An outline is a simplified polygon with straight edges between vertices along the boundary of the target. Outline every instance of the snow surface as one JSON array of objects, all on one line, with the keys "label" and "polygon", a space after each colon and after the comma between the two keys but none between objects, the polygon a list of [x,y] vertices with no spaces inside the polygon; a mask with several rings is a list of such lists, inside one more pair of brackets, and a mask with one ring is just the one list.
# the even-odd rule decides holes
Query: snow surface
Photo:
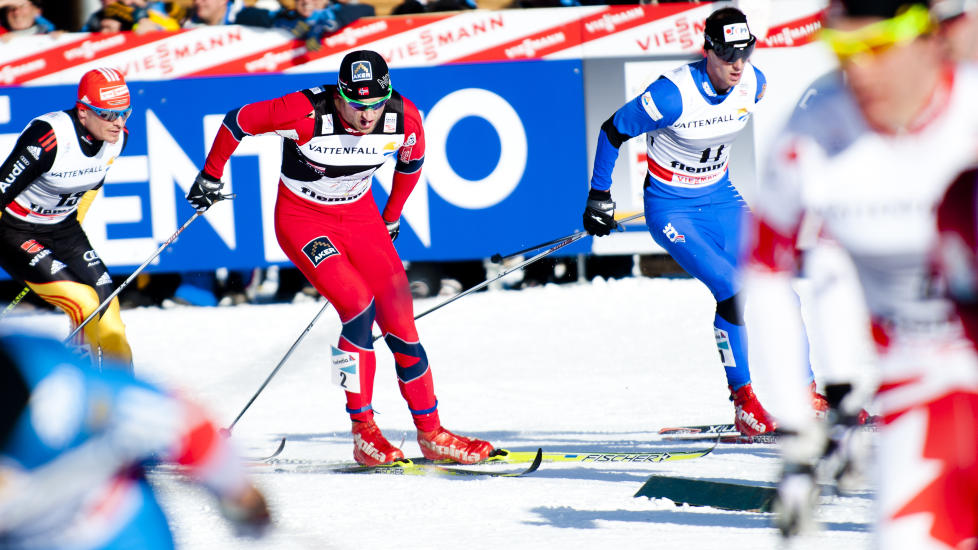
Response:
[{"label": "snow surface", "polygon": [[[417,322],[432,367],[443,425],[460,434],[481,437],[510,450],[581,451],[636,451],[704,448],[704,443],[665,441],[656,433],[663,426],[731,422],[734,414],[713,340],[714,302],[704,285],[692,279],[630,279],[471,294]],[[255,466],[253,478],[267,496],[274,514],[274,529],[260,542],[235,537],[205,491],[164,474],[153,475],[180,549],[433,549],[614,548],[751,549],[784,548],[768,514],[725,511],[633,496],[652,473],[738,481],[775,481],[778,474],[777,449],[769,445],[725,445],[704,458],[656,464],[545,464],[525,478],[466,478],[290,473]],[[142,308],[123,311],[139,375],[179,389],[204,404],[224,426],[231,422],[320,309],[323,302],[207,308]],[[330,307],[237,425],[232,436],[245,456],[271,453],[279,437],[289,438],[281,459],[352,461],[352,443],[342,390],[330,384],[329,351],[341,328],[334,310]],[[823,495],[819,518],[824,529],[787,547],[803,549],[862,549],[871,546],[872,495],[868,491],[845,497]],[[398,391],[391,354],[380,342],[374,404],[383,433],[409,456],[420,455],[411,418]],[[68,321],[62,314],[12,314],[8,322],[65,335]],[[760,372],[755,374],[754,386],[761,399],[769,390]],[[415,312],[423,311],[445,298],[417,300]]]}]

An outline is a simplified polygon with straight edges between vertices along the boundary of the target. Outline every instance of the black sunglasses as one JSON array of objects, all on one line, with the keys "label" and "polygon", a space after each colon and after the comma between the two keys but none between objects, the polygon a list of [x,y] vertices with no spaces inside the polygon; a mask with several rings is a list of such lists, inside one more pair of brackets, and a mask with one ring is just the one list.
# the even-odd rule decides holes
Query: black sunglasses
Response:
[{"label": "black sunglasses", "polygon": [[717,43],[707,35],[706,39],[718,58],[728,63],[733,63],[740,59],[747,59],[752,55],[756,42],[756,37],[752,34],[747,42],[743,42],[730,44],[724,43]]}]

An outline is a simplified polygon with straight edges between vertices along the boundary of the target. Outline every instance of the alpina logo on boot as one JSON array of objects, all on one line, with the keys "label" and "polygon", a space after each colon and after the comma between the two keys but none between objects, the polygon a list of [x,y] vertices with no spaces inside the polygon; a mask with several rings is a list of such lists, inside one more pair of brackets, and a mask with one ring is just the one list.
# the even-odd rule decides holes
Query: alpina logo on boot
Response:
[{"label": "alpina logo on boot", "polygon": [[443,455],[445,455],[457,461],[465,461],[472,462],[477,461],[480,459],[479,455],[472,453],[468,453],[463,450],[453,446],[438,445],[432,441],[421,439],[420,444],[431,450]]},{"label": "alpina logo on boot", "polygon": [[760,433],[764,433],[766,430],[766,426],[763,422],[759,422],[754,416],[753,414],[747,411],[742,408],[738,408],[737,415],[738,413],[738,418],[754,430]]},{"label": "alpina logo on boot", "polygon": [[354,442],[357,448],[365,454],[375,460],[381,463],[385,463],[386,455],[376,449],[374,445],[368,441],[364,440],[360,434],[354,434]]}]

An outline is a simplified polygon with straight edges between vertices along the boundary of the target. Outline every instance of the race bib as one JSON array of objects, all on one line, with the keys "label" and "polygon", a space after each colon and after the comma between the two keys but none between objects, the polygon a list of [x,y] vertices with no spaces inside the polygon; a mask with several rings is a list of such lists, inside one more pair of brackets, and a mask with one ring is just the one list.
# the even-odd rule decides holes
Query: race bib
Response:
[{"label": "race bib", "polygon": [[342,350],[331,345],[332,383],[351,393],[360,393],[359,358],[359,354]]}]

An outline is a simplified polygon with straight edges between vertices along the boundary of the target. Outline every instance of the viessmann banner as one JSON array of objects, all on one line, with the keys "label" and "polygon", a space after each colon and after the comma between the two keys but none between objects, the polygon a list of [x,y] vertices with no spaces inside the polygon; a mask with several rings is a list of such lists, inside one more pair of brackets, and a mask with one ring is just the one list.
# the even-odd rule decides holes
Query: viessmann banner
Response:
[{"label": "viessmann banner", "polygon": [[[0,47],[0,155],[6,155],[18,134],[33,116],[72,106],[78,78],[93,67],[111,66],[125,73],[133,94],[134,114],[129,120],[130,144],[110,171],[103,196],[94,203],[84,226],[106,263],[117,268],[139,265],[192,214],[184,197],[226,112],[236,106],[335,81],[335,68],[346,51],[365,48],[379,51],[391,64],[394,87],[415,102],[425,118],[427,153],[421,181],[405,207],[398,249],[407,260],[481,259],[568,234],[580,227],[580,214],[587,187],[589,143],[597,134],[595,124],[628,98],[624,76],[585,75],[585,61],[600,63],[679,58],[701,52],[704,18],[723,3],[673,4],[459,12],[359,20],[326,38],[320,51],[311,51],[284,31],[232,26],[214,26],[171,32],[107,35],[72,33],[17,38],[17,47]],[[246,138],[230,162],[225,177],[237,199],[216,206],[184,232],[151,269],[161,271],[260,266],[287,261],[276,242],[272,220],[281,156],[278,136]],[[786,51],[813,42],[824,0],[780,2],[740,0],[759,39],[759,53]],[[374,197],[382,205],[389,189],[391,166],[374,178]],[[591,238],[561,252],[587,251]],[[615,196],[624,208],[636,198]],[[782,86],[773,70],[768,81]],[[616,193],[628,192],[628,185],[617,185]]]},{"label": "viessmann banner", "polygon": [[[421,179],[404,209],[398,248],[404,260],[446,260],[480,258],[573,231],[579,224],[580,206],[587,178],[580,61],[530,61],[521,63],[467,65],[393,70],[394,87],[413,101],[422,113],[426,132],[426,157]],[[163,82],[130,82],[134,111],[128,122],[129,144],[110,169],[103,195],[93,205],[84,224],[94,246],[111,266],[138,266],[194,212],[184,198],[227,111],[240,105],[335,81],[335,73],[310,73],[299,75],[186,79]],[[215,205],[182,234],[178,242],[168,248],[154,269],[171,271],[254,266],[287,261],[275,240],[273,215],[281,158],[281,138],[274,136],[246,137],[232,158],[226,172],[227,189],[238,197]],[[9,120],[0,125],[0,149],[7,152],[29,119],[44,112],[73,106],[75,86],[10,88],[0,92],[8,106]],[[386,201],[393,169],[387,165],[374,179],[374,198],[382,206]]]}]

